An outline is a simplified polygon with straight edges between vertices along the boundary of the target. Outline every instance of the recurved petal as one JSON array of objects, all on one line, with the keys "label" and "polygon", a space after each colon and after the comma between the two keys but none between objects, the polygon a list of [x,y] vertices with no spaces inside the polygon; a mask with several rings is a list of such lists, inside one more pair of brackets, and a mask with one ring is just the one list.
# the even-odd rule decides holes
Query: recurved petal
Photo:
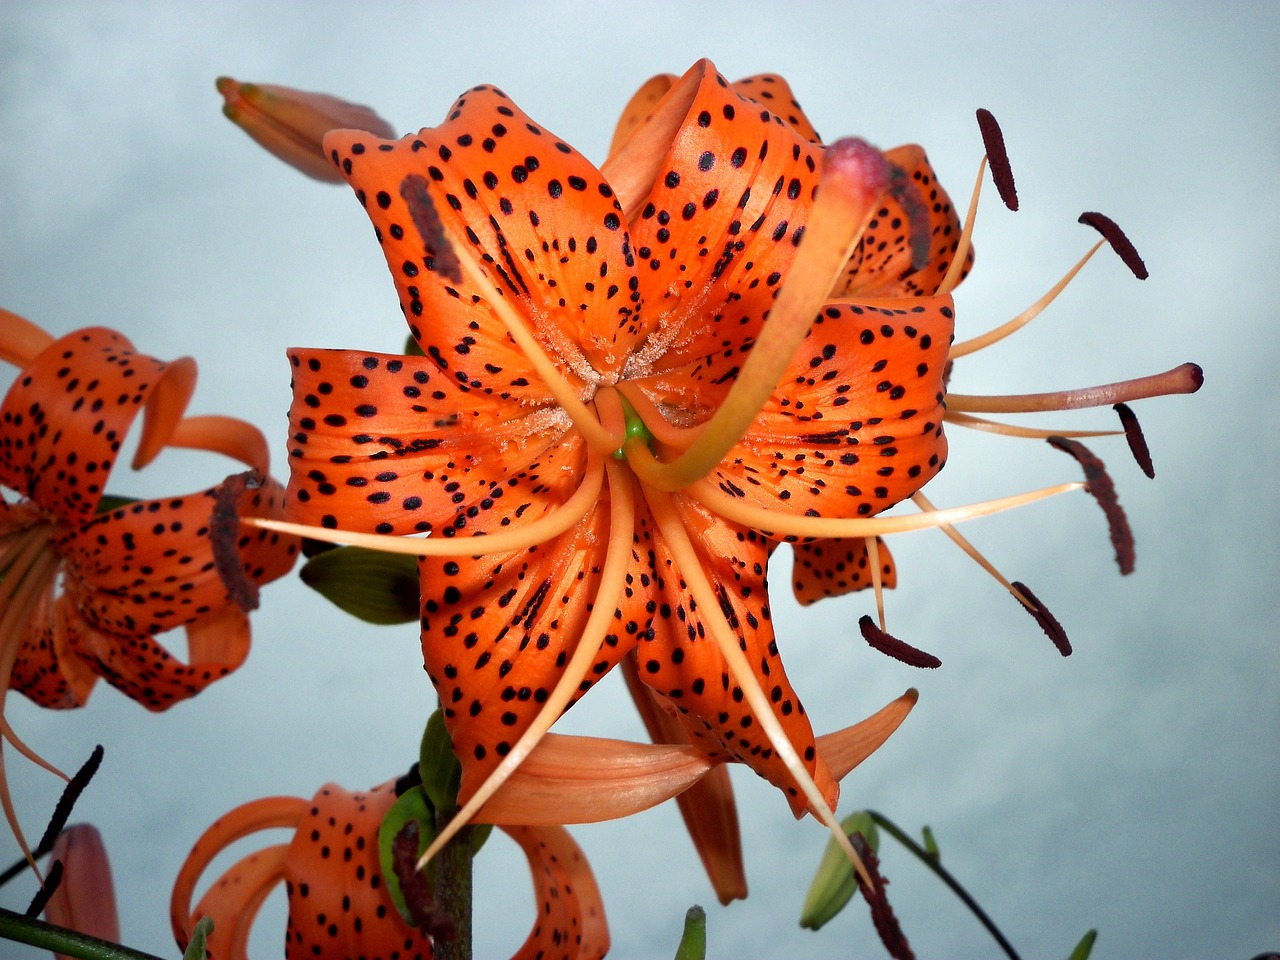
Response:
[{"label": "recurved petal", "polygon": [[[913,266],[911,244],[911,216],[900,199],[885,195],[882,205],[868,225],[848,264],[843,281],[836,286],[832,294],[857,298],[931,296],[936,293],[957,251],[961,232],[961,222],[948,194],[939,183],[923,149],[916,145],[905,145],[886,151],[885,158],[903,171],[906,181],[914,187],[927,215],[929,227],[929,247],[925,265],[918,269]],[[962,277],[971,269],[974,255],[970,246]]]},{"label": "recurved petal", "polygon": [[755,101],[775,115],[780,116],[802,136],[811,142],[820,143],[821,139],[802,109],[785,79],[776,74],[757,74],[732,83],[733,88],[741,95]]},{"label": "recurved petal", "polygon": [[51,709],[70,709],[83,706],[99,678],[71,646],[67,626],[67,612],[70,602],[66,595],[55,598],[52,588],[44,594],[25,625],[22,644],[17,653],[9,683],[10,689],[17,690],[39,705]]},{"label": "recurved petal", "polygon": [[[11,387],[0,409],[3,437],[0,441],[0,482],[26,496],[66,522],[93,515],[130,426],[140,411],[171,429],[181,415],[194,385],[194,367],[188,359],[173,366],[134,352],[132,343],[119,333],[103,328],[88,328],[67,335],[50,344],[25,368]],[[149,445],[163,444],[165,429],[143,428]],[[164,382],[174,376],[176,383]]]},{"label": "recurved petal", "polygon": [[380,137],[394,137],[394,129],[370,108],[327,95],[267,84],[241,83],[229,77],[219,77],[215,84],[224,101],[223,113],[269,152],[312,178],[334,183],[342,183],[342,177],[328,160],[322,146],[323,136],[331,130],[347,128],[369,132]]},{"label": "recurved petal", "polygon": [[[499,89],[481,85],[460,96],[443,124],[393,142],[347,131],[332,133],[324,141],[331,158],[356,191],[374,223],[414,338],[447,375],[480,388],[507,389],[523,397],[546,399],[546,390],[511,341],[490,304],[503,297],[572,378],[588,376],[587,366],[601,374],[615,373],[646,330],[641,326],[634,260],[621,207],[601,172],[570,146],[532,121]],[[422,178],[447,238],[458,253],[476,259],[490,282],[477,290],[464,278],[454,281],[436,271],[436,258],[428,254],[400,188],[410,175]],[[511,381],[524,378],[529,387],[512,387]]]},{"label": "recurved petal", "polygon": [[297,828],[289,848],[285,872],[289,893],[289,912],[286,954],[287,960],[308,960],[317,956],[368,957],[431,955],[431,943],[424,934],[406,924],[391,900],[385,884],[372,882],[381,875],[377,834],[380,823],[396,799],[392,783],[386,783],[365,792],[352,792],[330,782],[319,790]]},{"label": "recurved petal", "polygon": [[[93,825],[81,823],[69,826],[56,838],[51,853],[51,860],[60,860],[63,865],[63,879],[46,904],[45,915],[49,922],[94,937],[116,943],[120,940],[119,922],[110,863],[99,831]],[[61,959],[64,954],[54,954]]]},{"label": "recurved petal", "polygon": [[495,507],[506,493],[505,483],[537,462],[570,424],[554,407],[521,406],[505,388],[492,392],[463,385],[428,358],[329,350],[291,350],[295,394],[291,410],[289,517],[299,522],[371,532],[403,534],[442,529],[478,506]]},{"label": "recurved petal", "polygon": [[[792,581],[794,595],[801,605],[808,605],[822,599],[870,588],[874,585],[865,538],[833,539],[793,544],[794,558]],[[876,537],[883,589],[891,589],[897,586],[896,568],[888,547],[882,538]]]},{"label": "recurved petal", "polygon": [[954,325],[950,297],[830,303],[818,317],[777,388],[739,444],[735,446],[712,476],[725,492],[767,509],[826,517],[869,517],[912,495],[942,468],[947,450],[943,431],[943,372]]},{"label": "recurved petal", "polygon": [[[736,806],[728,771],[722,766],[716,766],[676,797],[684,823],[722,905],[747,896],[747,886]],[[651,739],[657,744],[688,745],[689,739],[670,701],[662,698],[640,680],[634,651],[621,662],[627,685]]]},{"label": "recurved petal", "polygon": [[[692,575],[679,569],[661,537],[655,543],[657,582],[663,598],[654,614],[649,635],[643,636],[635,651],[641,680],[672,703],[691,741],[715,759],[740,760],[784,791],[797,817],[808,804],[745,701],[740,679],[733,675],[686,588],[683,576]],[[720,598],[721,612],[738,636],[748,660],[783,729],[825,797],[834,805],[839,788],[814,746],[812,729],[799,699],[782,666],[774,636],[765,575],[768,546],[763,536],[717,517],[684,495],[675,495],[675,501],[709,583]]]},{"label": "recurved petal", "polygon": [[541,960],[545,958],[563,958],[567,960],[598,960],[608,952],[610,941],[603,903],[591,869],[581,849],[562,826],[536,827],[520,826],[503,828],[525,851],[534,881],[537,920],[528,938],[511,960]]},{"label": "recurved petal", "polygon": [[660,74],[652,77],[642,85],[627,103],[615,128],[608,155],[613,156],[624,142],[639,128],[648,121],[654,109],[679,78],[672,74]]},{"label": "recurved petal", "polygon": [[[206,941],[206,956],[220,960],[247,960],[247,945],[251,929],[266,898],[283,879],[289,847],[285,844],[276,844],[245,855],[216,880],[202,897],[195,910],[195,918],[211,917],[213,928]],[[286,944],[286,956],[292,958],[300,956]],[[179,940],[184,949],[187,943]]]}]

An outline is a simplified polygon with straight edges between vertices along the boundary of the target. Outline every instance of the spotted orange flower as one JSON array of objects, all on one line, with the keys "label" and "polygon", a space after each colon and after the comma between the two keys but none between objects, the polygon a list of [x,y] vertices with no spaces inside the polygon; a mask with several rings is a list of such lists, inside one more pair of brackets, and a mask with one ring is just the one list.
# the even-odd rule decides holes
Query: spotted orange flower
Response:
[{"label": "spotted orange flower", "polygon": [[[242,805],[217,821],[200,837],[181,869],[171,900],[172,924],[178,944],[184,950],[200,917],[211,917],[215,924],[207,944],[211,956],[243,960],[250,931],[263,900],[282,880],[286,886],[289,907],[285,949],[286,960],[305,960],[318,956],[418,957],[429,960],[433,953],[429,936],[403,920],[383,879],[377,831],[396,798],[394,781],[363,792],[350,792],[334,784],[324,785],[311,800],[274,796]],[[535,926],[516,957],[552,956],[575,960],[604,957],[610,941],[604,909],[589,863],[563,826],[515,826],[504,828],[527,854],[539,910]],[[210,863],[226,846],[250,834],[275,827],[294,830],[291,841],[248,854],[226,871],[191,908],[195,886]]]},{"label": "spotted orange flower", "polygon": [[[103,328],[86,328],[56,339],[15,314],[0,310],[0,357],[21,368],[0,407],[0,485],[8,491],[0,502],[0,700],[13,688],[44,707],[81,707],[100,677],[151,710],[162,710],[197,693],[244,662],[250,643],[248,614],[256,587],[288,572],[298,550],[296,537],[235,528],[234,516],[278,516],[283,490],[266,476],[268,450],[260,433],[248,424],[226,417],[182,417],[195,384],[196,367],[189,357],[168,364],[138,353],[122,334]],[[257,472],[236,504],[231,483],[184,496],[130,501],[108,495],[106,486],[133,421],[142,413],[144,419],[133,467],[144,467],[167,445],[228,453]],[[155,635],[184,627],[189,653],[185,664],[158,642]],[[35,762],[45,763],[0,719],[3,737]],[[11,826],[18,830],[0,766],[0,796]],[[218,517],[220,499],[232,523]],[[220,527],[227,550],[217,550]]]},{"label": "spotted orange flower", "polygon": [[960,242],[949,203],[918,147],[883,153],[858,140],[822,146],[799,127],[735,89],[702,60],[660,96],[600,169],[528,117],[500,90],[480,86],[461,96],[442,125],[393,142],[350,130],[328,134],[324,147],[372,218],[421,357],[329,350],[293,349],[289,513],[319,537],[421,555],[422,649],[463,768],[463,824],[521,762],[561,712],[632,651],[640,680],[708,756],[741,760],[784,790],[797,815],[809,809],[844,839],[831,815],[838,789],[778,656],[764,575],[777,540],[866,537],[946,523],[1035,499],[1072,485],[963,508],[891,519],[874,516],[918,491],[944,464],[944,366],[954,323],[949,294],[917,295],[947,271]]}]

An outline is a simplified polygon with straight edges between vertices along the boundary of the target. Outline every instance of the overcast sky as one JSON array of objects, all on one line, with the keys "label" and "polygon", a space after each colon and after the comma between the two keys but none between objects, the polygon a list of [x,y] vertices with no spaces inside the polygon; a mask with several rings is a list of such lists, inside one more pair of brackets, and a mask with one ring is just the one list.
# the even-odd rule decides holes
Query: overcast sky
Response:
[{"label": "overcast sky", "polygon": [[[872,805],[910,829],[931,823],[950,865],[1028,959],[1064,957],[1087,927],[1101,930],[1095,957],[1243,958],[1280,946],[1280,746],[1276,363],[1280,124],[1275,104],[1279,13],[1275,3],[1209,5],[779,4],[375,4],[247,4],[40,4],[0,3],[0,304],[59,334],[90,324],[116,326],[154,357],[196,356],[203,372],[191,411],[237,414],[265,430],[283,469],[289,345],[397,350],[406,330],[368,220],[347,189],[317,184],[272,160],[220,115],[215,75],[328,91],[375,107],[403,132],[438,123],[457,93],[481,81],[499,84],[536,120],[600,161],[623,103],[644,79],[709,56],[727,76],[782,72],[824,137],[857,134],[885,147],[919,141],[962,208],[982,151],[973,109],[985,105],[1002,121],[1023,204],[1013,215],[988,195],[977,224],[977,270],[957,293],[958,337],[983,331],[1033,302],[1093,241],[1077,214],[1101,209],[1125,227],[1152,271],[1144,284],[1105,254],[1027,331],[958,365],[951,387],[965,393],[1043,390],[1107,382],[1197,360],[1207,373],[1203,392],[1138,404],[1158,474],[1148,482],[1117,440],[1099,441],[1138,539],[1136,574],[1118,576],[1101,516],[1083,494],[971,525],[966,532],[1012,578],[1028,582],[1068,629],[1077,653],[1063,661],[1011,599],[938,533],[893,540],[902,586],[888,598],[889,630],[941,656],[943,669],[925,674],[872,653],[856,634],[871,599],[860,595],[801,610],[788,597],[789,560],[772,570],[782,656],[820,731],[851,723],[915,684],[921,704],[888,746],[846,781],[841,813]],[[195,700],[154,717],[103,685],[85,710],[56,715],[13,701],[9,719],[31,745],[71,769],[102,741],[107,762],[76,813],[102,828],[115,867],[126,943],[174,956],[167,918],[168,887],[193,839],[227,808],[268,793],[310,795],[326,780],[363,788],[407,768],[433,698],[413,627],[369,629],[327,607],[295,580],[266,589],[248,665]],[[779,794],[743,770],[737,772],[751,899],[718,908],[672,805],[622,823],[575,829],[602,884],[617,958],[669,958],[688,905],[708,905],[712,957],[883,956],[861,905],[815,936],[795,926],[804,891],[827,837],[811,820],[795,824]],[[1042,444],[953,431],[949,466],[928,491],[938,505],[994,497],[1078,476],[1074,463]],[[883,856],[898,914],[920,957],[994,957],[996,946],[924,870],[891,844]],[[504,958],[523,940],[534,911],[526,874],[513,845],[495,840],[480,860],[478,957]],[[114,492],[159,495],[205,487],[230,469],[213,458],[168,453],[145,475],[115,477]],[[619,680],[594,689],[560,729],[635,738],[643,735]],[[23,819],[36,834],[59,784],[8,750],[10,776]],[[282,906],[264,912],[254,955],[280,956]],[[1045,418],[1047,426],[1110,425],[1109,411]],[[31,890],[7,888],[0,903],[22,906]]]}]

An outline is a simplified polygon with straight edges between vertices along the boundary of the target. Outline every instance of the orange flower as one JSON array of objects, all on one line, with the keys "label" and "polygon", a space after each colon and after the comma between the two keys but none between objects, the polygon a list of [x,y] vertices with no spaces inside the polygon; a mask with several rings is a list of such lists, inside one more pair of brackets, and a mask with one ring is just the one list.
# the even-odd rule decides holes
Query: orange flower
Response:
[{"label": "orange flower", "polygon": [[[382,878],[377,833],[396,796],[394,781],[364,793],[352,793],[329,783],[310,801],[276,796],[245,804],[218,820],[199,838],[179,873],[170,903],[176,941],[184,949],[200,917],[212,917],[211,956],[241,958],[260,904],[282,879],[289,895],[289,932],[286,939],[286,958],[302,958],[316,955],[385,956],[397,950],[430,955],[429,940],[402,920]],[[526,851],[535,885],[539,920],[517,957],[561,955],[567,944],[574,958],[603,957],[609,944],[603,904],[586,859],[562,825],[626,817],[678,795],[721,766],[696,747],[637,744],[613,740],[548,734],[479,812],[474,821],[499,824]],[[866,720],[817,740],[839,780],[882,744],[914,707],[916,691],[909,691]],[[282,827],[294,829],[293,841],[247,855],[222,875],[192,910],[193,891],[207,867],[225,847],[255,831]]]},{"label": "orange flower", "polygon": [[[858,140],[821,147],[797,127],[733,89],[703,60],[670,88],[600,169],[526,116],[499,89],[478,86],[459,99],[443,125],[391,143],[352,130],[331,133],[324,145],[374,222],[421,357],[294,349],[290,513],[317,537],[421,555],[423,652],[464,770],[462,824],[487,800],[566,707],[634,649],[640,678],[708,757],[741,760],[784,790],[797,815],[810,809],[844,840],[831,813],[838,789],[777,654],[764,578],[769,552],[778,539],[871,537],[980,515],[1078,485],[915,517],[873,516],[919,490],[943,465],[943,371],[954,319],[949,295],[920,296],[912,271],[943,277],[959,242],[949,207],[918,147],[883,154]],[[379,535],[427,533],[427,540]],[[857,248],[874,237],[874,256]]]},{"label": "orange flower", "polygon": [[[278,512],[283,490],[272,480],[253,481],[236,508],[231,483],[186,496],[132,501],[109,497],[104,490],[131,424],[142,411],[143,427],[133,467],[148,464],[165,446],[193,447],[232,455],[266,478],[267,454],[262,434],[248,424],[227,417],[182,417],[195,383],[195,363],[188,357],[168,364],[137,353],[122,334],[103,328],[86,328],[57,339],[15,314],[0,310],[0,357],[22,368],[0,407],[0,485],[18,494],[0,501],[0,702],[11,687],[46,708],[81,707],[100,676],[151,710],[162,710],[197,693],[241,664],[248,652],[250,637],[247,609],[256,604],[256,587],[288,572],[298,551],[295,537],[229,529],[224,550],[218,550],[219,497],[234,516],[270,516]],[[155,634],[185,627],[190,661],[184,664],[156,641]],[[3,736],[34,761],[44,764],[0,718]],[[21,839],[0,766],[0,796],[9,822]],[[244,581],[234,592],[224,580]]]}]

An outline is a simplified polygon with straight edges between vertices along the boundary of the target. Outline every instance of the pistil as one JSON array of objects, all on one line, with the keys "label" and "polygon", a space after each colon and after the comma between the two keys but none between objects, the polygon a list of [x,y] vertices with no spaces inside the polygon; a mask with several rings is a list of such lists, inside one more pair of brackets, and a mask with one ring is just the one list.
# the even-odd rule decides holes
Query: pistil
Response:
[{"label": "pistil", "polygon": [[1086,408],[1169,395],[1195,393],[1203,383],[1203,370],[1195,363],[1185,363],[1165,372],[1129,380],[1091,387],[1055,392],[1017,395],[971,395],[948,393],[947,400],[950,409],[970,413],[1026,413]]}]

